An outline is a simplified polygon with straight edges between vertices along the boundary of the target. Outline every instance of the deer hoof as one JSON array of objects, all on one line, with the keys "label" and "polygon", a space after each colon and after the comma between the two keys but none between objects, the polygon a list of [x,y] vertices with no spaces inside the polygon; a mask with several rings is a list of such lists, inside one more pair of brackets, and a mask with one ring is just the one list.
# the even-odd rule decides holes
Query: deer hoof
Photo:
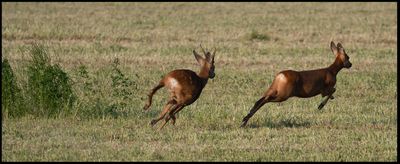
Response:
[{"label": "deer hoof", "polygon": [[324,107],[324,104],[320,104],[318,107],[319,111],[320,110]]},{"label": "deer hoof", "polygon": [[151,126],[153,126],[158,122],[156,120],[152,120],[150,123]]},{"label": "deer hoof", "polygon": [[246,126],[247,122],[248,121],[243,121],[240,126],[242,128]]}]

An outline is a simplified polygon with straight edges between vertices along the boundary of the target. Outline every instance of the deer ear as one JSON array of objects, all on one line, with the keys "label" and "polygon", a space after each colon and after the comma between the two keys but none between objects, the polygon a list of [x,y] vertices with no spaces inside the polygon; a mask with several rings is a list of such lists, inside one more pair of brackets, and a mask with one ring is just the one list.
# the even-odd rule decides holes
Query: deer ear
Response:
[{"label": "deer ear", "polygon": [[193,52],[193,53],[197,61],[200,65],[203,65],[204,63],[204,58],[198,54],[194,49]]},{"label": "deer ear", "polygon": [[331,41],[331,43],[330,47],[333,53],[336,55],[338,51],[338,49],[333,41]]},{"label": "deer ear", "polygon": [[337,48],[340,53],[344,53],[344,49],[341,43],[338,43],[337,46]]}]

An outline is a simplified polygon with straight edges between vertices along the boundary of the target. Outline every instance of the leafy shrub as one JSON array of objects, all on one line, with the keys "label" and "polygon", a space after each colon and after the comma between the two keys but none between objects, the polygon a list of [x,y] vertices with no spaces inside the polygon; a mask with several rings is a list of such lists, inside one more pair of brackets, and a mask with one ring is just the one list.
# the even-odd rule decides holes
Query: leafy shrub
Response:
[{"label": "leafy shrub", "polygon": [[19,116],[23,114],[21,110],[20,102],[22,101],[19,94],[21,90],[20,89],[17,85],[16,79],[13,71],[7,59],[4,59],[2,62],[2,112],[2,116],[5,117],[11,116],[14,117]]},{"label": "leafy shrub", "polygon": [[[62,69],[58,64],[51,65],[49,56],[43,46],[37,45],[33,45],[32,49],[30,50],[30,54],[33,60],[29,63],[27,71],[28,75],[28,93],[32,101],[33,114],[37,116],[46,116],[50,117],[58,115],[62,113],[65,109],[71,108],[73,103],[76,98],[72,90],[72,85],[70,80],[67,74]],[[67,114],[67,111],[63,112]]]}]

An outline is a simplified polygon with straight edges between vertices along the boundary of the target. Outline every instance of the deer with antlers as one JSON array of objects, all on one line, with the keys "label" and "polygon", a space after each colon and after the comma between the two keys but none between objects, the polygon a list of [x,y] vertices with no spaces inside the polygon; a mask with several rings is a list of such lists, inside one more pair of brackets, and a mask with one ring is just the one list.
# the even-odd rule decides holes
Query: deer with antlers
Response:
[{"label": "deer with antlers", "polygon": [[214,60],[216,49],[214,48],[213,54],[207,51],[200,45],[201,48],[204,54],[204,58],[200,55],[193,49],[193,53],[200,67],[199,73],[197,74],[191,70],[185,69],[180,69],[174,70],[165,75],[159,82],[158,85],[153,88],[148,95],[148,100],[146,104],[143,109],[148,110],[152,102],[152,98],[156,91],[165,86],[169,90],[170,94],[169,100],[163,109],[158,118],[154,119],[150,122],[151,126],[154,126],[159,120],[166,119],[159,129],[160,131],[171,118],[174,126],[176,118],[175,115],[185,107],[191,104],[197,100],[208,81],[208,79],[213,79],[215,76],[214,70],[215,68],[214,64]]},{"label": "deer with antlers", "polygon": [[352,64],[349,60],[349,57],[346,53],[341,43],[336,44],[332,41],[330,47],[333,53],[336,57],[334,63],[328,67],[320,69],[303,71],[299,71],[287,70],[279,72],[275,77],[270,87],[263,95],[254,105],[248,114],[242,119],[241,127],[245,126],[250,118],[254,115],[256,111],[262,107],[265,104],[269,102],[279,102],[286,101],[288,98],[293,97],[307,98],[315,96],[319,94],[326,98],[322,101],[318,107],[321,110],[325,105],[329,99],[334,99],[333,94],[336,90],[334,87],[336,83],[336,76],[342,68],[351,68]]}]

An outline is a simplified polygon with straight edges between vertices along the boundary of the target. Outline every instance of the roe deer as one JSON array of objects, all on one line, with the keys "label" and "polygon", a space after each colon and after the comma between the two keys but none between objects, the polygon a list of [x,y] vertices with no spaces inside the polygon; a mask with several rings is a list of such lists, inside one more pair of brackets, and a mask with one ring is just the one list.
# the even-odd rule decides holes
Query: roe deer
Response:
[{"label": "roe deer", "polygon": [[245,126],[250,118],[255,114],[255,112],[265,104],[269,102],[281,102],[286,100],[291,97],[309,98],[320,94],[324,97],[327,96],[320,104],[317,109],[321,110],[329,99],[335,99],[332,95],[335,91],[336,76],[342,68],[350,68],[352,64],[342,45],[338,42],[337,47],[332,40],[330,47],[334,55],[336,55],[336,58],[333,64],[328,67],[320,69],[303,71],[299,71],[287,70],[279,72],[275,77],[270,87],[263,95],[254,105],[248,114],[242,119],[241,127]]},{"label": "roe deer", "polygon": [[[191,70],[183,69],[174,70],[170,72],[165,76],[160,81],[158,85],[152,89],[148,95],[148,101],[143,109],[146,110],[150,107],[152,101],[152,97],[157,90],[165,86],[169,89],[170,95],[169,100],[158,118],[154,119],[149,123],[153,126],[159,121],[165,117],[165,121],[159,129],[160,131],[171,118],[174,126],[176,118],[175,115],[177,113],[185,107],[191,104],[197,100],[206,84],[207,84],[209,78],[212,79],[215,77],[214,68],[214,58],[216,50],[214,47],[213,55],[209,52],[204,50],[200,44],[200,46],[204,54],[205,58],[201,56],[194,50],[193,51],[195,58],[200,66],[200,72],[197,74]],[[166,115],[168,111],[168,117]]]}]

